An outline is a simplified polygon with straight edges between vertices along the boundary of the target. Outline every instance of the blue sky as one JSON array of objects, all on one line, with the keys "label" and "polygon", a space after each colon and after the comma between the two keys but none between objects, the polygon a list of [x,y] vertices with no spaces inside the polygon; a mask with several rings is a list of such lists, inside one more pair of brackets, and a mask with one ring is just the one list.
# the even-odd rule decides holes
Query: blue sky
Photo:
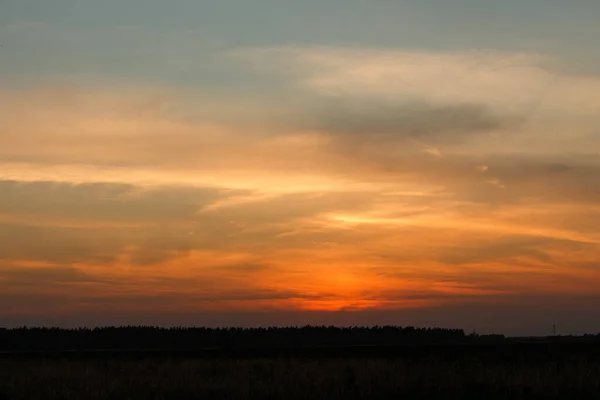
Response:
[{"label": "blue sky", "polygon": [[[0,17],[0,39],[3,43],[1,72],[5,79],[8,75],[35,78],[51,75],[83,73],[117,77],[126,76],[155,81],[209,82],[224,76],[223,66],[214,59],[220,50],[250,46],[303,45],[324,45],[442,50],[486,49],[537,52],[568,58],[574,70],[597,70],[600,53],[595,44],[600,31],[595,17],[600,13],[599,2],[583,0],[568,2],[556,0],[494,1],[459,0],[441,1],[265,1],[114,1],[65,1],[4,0]],[[194,71],[184,70],[189,64],[194,64]]]}]

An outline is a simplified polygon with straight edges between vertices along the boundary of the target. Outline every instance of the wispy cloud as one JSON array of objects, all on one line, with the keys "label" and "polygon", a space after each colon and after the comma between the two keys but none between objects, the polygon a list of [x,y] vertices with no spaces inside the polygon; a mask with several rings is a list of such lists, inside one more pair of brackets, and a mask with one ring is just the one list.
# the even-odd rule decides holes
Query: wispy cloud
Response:
[{"label": "wispy cloud", "polygon": [[244,48],[223,58],[249,74],[263,74],[266,90],[253,92],[242,99],[230,94],[137,85],[101,89],[96,86],[4,89],[0,94],[0,302],[13,304],[10,313],[63,313],[70,310],[105,312],[119,304],[138,314],[154,306],[166,315],[175,310],[190,312],[327,310],[349,312],[443,307],[480,301],[493,305],[514,303],[525,295],[530,300],[580,293],[597,298],[600,208],[600,163],[595,135],[600,78],[569,75],[554,68],[553,60],[539,55],[492,52],[445,52],[323,47]]}]

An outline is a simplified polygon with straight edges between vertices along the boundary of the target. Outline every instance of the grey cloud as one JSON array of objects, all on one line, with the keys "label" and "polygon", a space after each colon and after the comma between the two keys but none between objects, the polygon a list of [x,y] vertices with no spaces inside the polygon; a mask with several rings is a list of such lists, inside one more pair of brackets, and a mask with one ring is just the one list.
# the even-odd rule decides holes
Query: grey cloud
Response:
[{"label": "grey cloud", "polygon": [[123,240],[128,234],[123,230],[89,229],[66,228],[58,226],[30,226],[4,223],[0,225],[0,259],[9,260],[35,260],[62,263],[89,262],[94,263],[104,263],[112,261],[119,254],[126,244]]},{"label": "grey cloud", "polygon": [[[32,292],[8,292],[0,293],[0,303],[10,306],[0,312],[0,319],[5,315],[2,311],[11,311],[11,309],[28,309],[43,310],[51,314],[53,310],[69,307],[73,313],[83,312],[90,307],[98,311],[133,309],[140,309],[147,310],[152,307],[156,313],[167,312],[166,309],[170,309],[174,312],[192,304],[200,306],[204,303],[210,303],[246,301],[271,301],[295,299],[314,300],[323,299],[321,295],[315,295],[286,290],[260,289],[241,289],[237,290],[229,288],[216,291],[199,288],[195,294],[182,292],[182,293],[157,294],[144,293],[128,295],[114,293],[109,296],[104,295],[100,296],[96,293],[86,293],[78,291],[77,296],[55,293],[45,293],[39,290]],[[34,287],[24,289],[34,289]]]},{"label": "grey cloud", "polygon": [[24,289],[46,289],[53,286],[66,284],[88,282],[103,282],[101,278],[94,277],[72,267],[66,266],[36,267],[23,267],[2,263],[0,266],[0,282],[13,289],[17,288]]},{"label": "grey cloud", "polygon": [[575,154],[570,160],[526,159],[515,157],[511,160],[490,160],[490,170],[494,176],[503,182],[514,191],[522,191],[524,195],[539,196],[548,199],[567,200],[575,202],[591,202],[596,203],[600,201],[600,162],[588,163],[580,161]]},{"label": "grey cloud", "polygon": [[[405,236],[426,237],[433,241],[430,245],[425,244],[415,251],[408,249],[380,249],[378,257],[382,259],[384,265],[395,264],[404,266],[398,269],[385,267],[381,274],[390,277],[409,278],[413,276],[428,276],[429,272],[425,270],[408,268],[405,265],[419,264],[425,261],[432,261],[443,265],[457,267],[458,272],[462,266],[503,260],[510,265],[535,264],[535,269],[552,268],[555,264],[555,260],[543,249],[560,249],[566,253],[580,250],[582,246],[594,246],[570,241],[543,237],[511,235],[499,237],[495,235],[480,235],[476,237],[469,235],[463,239],[457,237],[449,243],[442,242],[436,243],[436,241],[452,234],[451,230],[438,231],[433,228],[409,228],[403,228]],[[429,278],[441,279],[446,278],[452,280],[453,272],[445,277],[441,271],[433,271]]]},{"label": "grey cloud", "polygon": [[486,262],[517,257],[524,257],[547,264],[552,264],[552,257],[539,248],[555,248],[567,241],[537,237],[526,237],[512,236],[503,238],[496,238],[487,242],[469,242],[457,244],[451,248],[441,249],[437,257],[438,261],[453,265],[459,265]]},{"label": "grey cloud", "polygon": [[[315,295],[309,295],[298,292],[286,290],[278,290],[255,288],[257,289],[240,289],[224,288],[220,290],[198,288],[196,294],[184,293],[124,295],[118,294],[100,299],[93,299],[94,303],[103,305],[109,307],[125,304],[129,306],[149,306],[153,305],[157,306],[174,305],[180,306],[184,304],[203,302],[209,302],[214,303],[232,301],[251,301],[274,300],[301,299],[318,299],[322,297]],[[85,301],[85,297],[81,300]]]},{"label": "grey cloud", "polygon": [[127,253],[134,264],[153,264],[185,254],[191,249],[191,238],[189,233],[193,226],[194,215],[199,208],[217,199],[237,192],[206,188],[166,187],[147,189],[130,185],[97,183],[76,185],[48,182],[32,182],[0,181],[0,215],[11,217],[8,221],[0,222],[0,259],[38,260],[59,263],[108,263]]},{"label": "grey cloud", "polygon": [[0,224],[0,259],[9,260],[32,260],[59,263],[79,263],[102,264],[113,262],[120,256],[128,255],[133,264],[144,265],[157,263],[180,256],[190,250],[190,238],[187,227],[176,227],[158,224],[150,227],[136,228],[111,227],[85,228],[53,226],[34,226],[14,224]]},{"label": "grey cloud", "polygon": [[[392,291],[394,290],[382,292],[376,295],[362,297],[366,300],[389,301],[406,301],[417,300],[430,301],[434,304],[440,302],[463,300],[467,295],[463,294],[459,292],[455,293],[447,292],[437,292],[433,290],[425,291],[427,290],[410,292],[402,291]],[[499,290],[485,287],[475,287],[467,285],[456,285],[457,288],[474,289],[479,289],[483,291],[477,294],[469,293],[468,297],[474,300],[484,301],[485,297],[497,299],[498,293],[491,292],[489,293],[483,292],[486,290]]]},{"label": "grey cloud", "polygon": [[140,188],[133,185],[107,183],[71,184],[51,182],[34,182],[0,181],[0,213],[36,215],[42,218],[55,218],[122,221],[150,221],[154,223],[164,220],[180,219],[192,216],[197,209],[221,197],[225,194],[217,189],[209,188],[165,187],[149,189]]},{"label": "grey cloud", "polygon": [[[600,202],[600,162],[575,155],[538,157],[513,154],[501,156],[490,156],[484,160],[465,157],[448,160],[438,160],[436,164],[431,163],[419,172],[422,176],[442,181],[461,198],[484,204],[496,205],[539,202],[547,205],[555,203],[572,204],[574,212],[594,212],[587,206],[596,205]],[[474,165],[483,164],[489,167],[485,174],[475,170]],[[570,223],[570,219],[564,219],[566,224]],[[576,210],[577,205],[582,208]]]},{"label": "grey cloud", "polygon": [[390,102],[364,101],[356,103],[344,100],[337,104],[324,104],[315,114],[314,120],[309,126],[340,137],[339,140],[362,143],[370,141],[383,142],[399,141],[407,139],[424,140],[433,143],[460,143],[471,135],[482,134],[517,125],[520,121],[519,118],[499,115],[484,105],[474,104],[432,104],[413,102]]},{"label": "grey cloud", "polygon": [[[536,200],[548,204],[556,202],[566,202],[574,204],[598,204],[600,200],[600,159],[577,154],[537,156],[520,153],[511,153],[500,155],[484,155],[448,154],[444,158],[424,157],[409,153],[387,152],[384,146],[381,151],[366,152],[361,148],[352,153],[352,157],[363,163],[363,170],[356,172],[358,176],[379,181],[392,182],[400,179],[418,183],[424,182],[436,185],[442,185],[459,200],[465,200],[477,203],[495,205],[520,203],[525,200]],[[482,165],[488,166],[484,173],[476,168]]]}]

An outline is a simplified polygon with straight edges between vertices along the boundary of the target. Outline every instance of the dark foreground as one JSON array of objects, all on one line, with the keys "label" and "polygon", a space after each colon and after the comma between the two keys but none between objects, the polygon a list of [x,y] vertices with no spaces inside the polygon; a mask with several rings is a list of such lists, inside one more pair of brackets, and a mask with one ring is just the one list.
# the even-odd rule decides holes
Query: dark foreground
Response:
[{"label": "dark foreground", "polygon": [[234,350],[218,353],[204,352],[128,352],[50,353],[8,354],[0,355],[0,399],[62,399],[144,399],[427,399],[600,399],[600,347],[597,343],[583,344],[521,344],[436,346],[319,348],[270,351],[261,357],[259,348],[252,351]]}]

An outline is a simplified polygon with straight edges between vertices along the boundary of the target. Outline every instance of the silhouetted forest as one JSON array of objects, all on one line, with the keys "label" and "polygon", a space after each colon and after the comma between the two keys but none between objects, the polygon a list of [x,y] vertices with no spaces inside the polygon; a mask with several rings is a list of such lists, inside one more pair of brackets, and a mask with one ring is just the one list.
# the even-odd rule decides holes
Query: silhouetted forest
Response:
[{"label": "silhouetted forest", "polygon": [[482,336],[467,335],[462,329],[423,328],[388,326],[362,327],[344,327],[322,326],[251,328],[186,328],[182,327],[168,328],[131,326],[127,327],[112,327],[68,329],[50,328],[30,328],[0,329],[0,350],[8,351],[27,350],[81,350],[112,349],[166,349],[245,348],[300,347],[311,346],[352,346],[460,343],[475,340],[504,340],[502,335]]},{"label": "silhouetted forest", "polygon": [[480,335],[475,333],[467,334],[461,329],[425,328],[390,326],[355,327],[315,326],[291,327],[244,328],[232,328],[178,327],[166,328],[142,326],[126,326],[120,327],[78,328],[74,329],[28,327],[9,329],[0,328],[0,351],[124,350],[189,350],[212,349],[250,349],[328,347],[371,346],[435,345],[473,344],[547,341],[556,342],[600,342],[600,335],[517,338],[506,338],[502,335]]}]

